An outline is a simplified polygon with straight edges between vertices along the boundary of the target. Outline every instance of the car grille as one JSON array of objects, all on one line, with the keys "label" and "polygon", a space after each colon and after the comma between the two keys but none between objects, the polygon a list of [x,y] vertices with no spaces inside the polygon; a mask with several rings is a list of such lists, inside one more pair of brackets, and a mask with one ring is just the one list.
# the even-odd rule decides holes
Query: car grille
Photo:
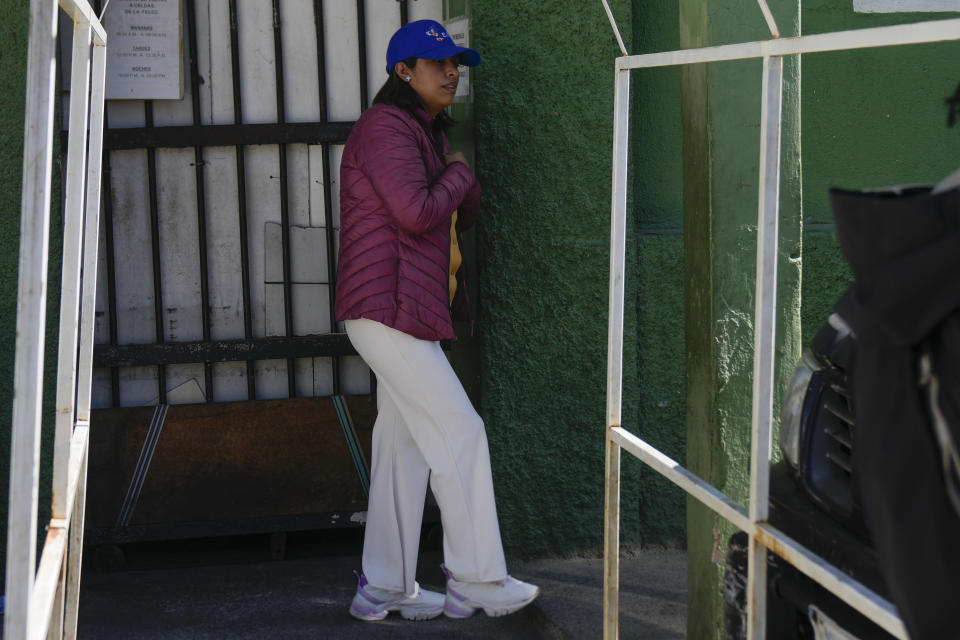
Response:
[{"label": "car grille", "polygon": [[808,394],[808,403],[805,419],[811,421],[807,430],[810,440],[807,447],[803,476],[810,492],[829,511],[843,517],[849,517],[854,512],[853,467],[852,460],[854,441],[854,415],[844,373],[837,368],[827,366],[814,374]]}]

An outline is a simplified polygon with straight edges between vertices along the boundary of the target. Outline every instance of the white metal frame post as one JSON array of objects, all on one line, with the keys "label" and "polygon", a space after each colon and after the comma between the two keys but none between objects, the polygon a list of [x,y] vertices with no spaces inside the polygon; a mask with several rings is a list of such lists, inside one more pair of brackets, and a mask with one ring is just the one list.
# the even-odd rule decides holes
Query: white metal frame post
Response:
[{"label": "white metal frame post", "polygon": [[11,639],[26,637],[27,612],[35,574],[41,412],[45,326],[46,273],[48,251],[49,221],[55,79],[55,40],[57,29],[57,5],[51,0],[46,2],[31,2],[24,132],[24,156],[22,180],[19,272],[10,473],[4,636]]},{"label": "white metal frame post", "polygon": [[[106,55],[106,33],[86,0],[31,0],[28,50],[21,216],[21,231],[9,502],[4,635],[8,640],[76,637],[85,498],[98,237]],[[53,141],[58,5],[74,20],[68,153],[67,157],[63,241],[63,275],[61,295],[51,518],[38,568],[36,564],[36,549],[47,273]]]},{"label": "white metal frame post", "polygon": [[[764,56],[762,76],[761,135],[759,174],[758,241],[756,260],[756,277],[750,493],[750,518],[754,523],[768,520],[769,475],[773,410],[774,356],[775,352],[777,259],[779,210],[780,154],[783,77],[783,58],[779,56]],[[766,627],[766,548],[751,535],[749,545],[748,584],[748,628],[753,631],[752,637],[764,637],[756,631]]]},{"label": "white metal frame post", "polygon": [[[766,551],[772,551],[901,640],[907,640],[906,631],[894,605],[767,523],[768,515],[775,354],[776,298],[783,73],[783,56],[798,54],[960,40],[960,19],[944,20],[779,39],[776,26],[763,0],[758,1],[774,37],[770,40],[631,56],[616,58],[611,235],[610,310],[609,315],[606,448],[604,640],[618,639],[620,449],[626,450],[750,536],[747,596],[748,637],[752,640],[764,639],[766,624]],[[629,104],[629,70],[757,58],[763,61],[761,87],[761,136],[756,275],[750,501],[749,510],[621,426],[622,366],[626,226]],[[622,49],[622,42],[606,0],[602,0]]]},{"label": "white metal frame post", "polygon": [[[625,288],[626,216],[621,214],[618,204],[622,202],[625,211],[627,188],[629,72],[617,71],[615,79],[614,163],[612,198],[609,306],[610,310],[608,322],[607,430],[621,426],[623,327]],[[620,499],[620,448],[608,437],[606,444],[606,466],[605,507],[607,515],[604,542],[606,560],[604,574],[605,596],[604,632],[606,637],[615,637],[618,632],[619,527]]]}]

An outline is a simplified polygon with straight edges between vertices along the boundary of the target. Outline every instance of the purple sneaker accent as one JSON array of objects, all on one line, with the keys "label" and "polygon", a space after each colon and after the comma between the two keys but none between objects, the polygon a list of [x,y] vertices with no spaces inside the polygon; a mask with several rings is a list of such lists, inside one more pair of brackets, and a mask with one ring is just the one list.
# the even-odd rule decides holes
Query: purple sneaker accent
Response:
[{"label": "purple sneaker accent", "polygon": [[467,598],[452,588],[448,586],[446,590],[446,593],[451,595],[459,600],[463,601],[467,601]]},{"label": "purple sneaker accent", "polygon": [[371,603],[375,605],[381,605],[386,601],[378,599],[374,597],[364,588],[369,584],[364,575],[360,575],[360,580],[358,586],[358,592]]},{"label": "purple sneaker accent", "polygon": [[381,620],[387,617],[388,611],[385,610],[379,611],[375,609],[361,606],[354,603],[350,607],[349,612],[355,617],[366,620]]},{"label": "purple sneaker accent", "polygon": [[457,618],[464,618],[469,617],[474,614],[475,609],[464,609],[449,601],[449,600],[445,602],[444,608],[444,612],[448,617]]},{"label": "purple sneaker accent", "polygon": [[427,620],[443,614],[444,596],[438,593],[422,589],[416,584],[415,594],[408,596],[400,591],[384,590],[369,584],[368,580],[361,574],[354,571],[358,579],[358,587],[349,609],[350,616],[367,621],[380,621],[387,617],[390,611],[398,611],[403,618],[410,620]]},{"label": "purple sneaker accent", "polygon": [[371,604],[380,605],[387,601],[385,601],[374,597],[365,588],[369,583],[364,575],[354,570],[354,574],[358,577],[358,592],[364,596]]},{"label": "purple sneaker accent", "polygon": [[441,568],[446,577],[446,594],[444,604],[444,615],[453,618],[465,618],[471,616],[478,608],[482,608],[488,617],[498,617],[515,612],[530,604],[540,594],[540,589],[534,585],[519,581],[509,575],[501,580],[485,582],[473,582],[458,580],[442,563]]}]

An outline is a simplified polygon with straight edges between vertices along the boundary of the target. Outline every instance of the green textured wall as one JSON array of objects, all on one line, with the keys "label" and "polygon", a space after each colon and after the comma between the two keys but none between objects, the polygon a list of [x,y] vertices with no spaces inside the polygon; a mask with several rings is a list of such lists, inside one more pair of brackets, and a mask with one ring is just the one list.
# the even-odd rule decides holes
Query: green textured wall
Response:
[{"label": "green textured wall", "polygon": [[[948,128],[946,99],[960,89],[960,74],[956,63],[960,56],[960,42],[808,55],[804,57],[803,104],[804,223],[803,292],[804,339],[809,339],[828,315],[834,302],[852,280],[849,270],[840,253],[832,227],[833,220],[828,194],[830,187],[857,189],[899,184],[934,184],[960,166],[960,123]],[[957,17],[957,13],[855,14],[851,2],[837,3],[826,0],[803,1],[803,27],[806,34]]]},{"label": "green textured wall", "polygon": [[[489,435],[503,537],[508,553],[545,554],[600,550],[603,530],[603,490],[610,195],[614,61],[619,52],[601,3],[559,3],[548,0],[472,0],[473,42],[485,59],[476,72],[475,100],[478,174],[484,187],[484,212],[478,231],[479,242],[482,357],[482,411]],[[639,541],[639,463],[624,458],[622,540],[627,544]],[[635,317],[627,313],[624,423],[636,423],[637,409],[635,346]],[[611,3],[626,40],[630,39],[630,3],[623,0]],[[635,296],[635,279],[626,295]],[[630,260],[635,255],[631,238]]]},{"label": "green textured wall", "polygon": [[[636,271],[638,294],[636,301],[639,408],[638,435],[681,463],[685,458],[686,436],[685,395],[682,203],[682,133],[680,113],[680,70],[675,68],[632,71],[631,130],[632,151],[630,168],[634,222],[638,236]],[[644,543],[685,544],[685,494],[656,472],[644,467],[641,478],[641,532]],[[630,54],[679,49],[678,11],[675,4],[634,2],[632,44]]]},{"label": "green textured wall", "polygon": [[[681,75],[683,127],[687,412],[687,467],[744,505],[748,504],[751,436],[754,312],[759,151],[761,63],[760,59],[684,67]],[[778,264],[777,390],[783,386],[800,350],[800,286],[801,216],[799,122],[800,76],[798,60],[785,62],[781,164],[780,253]],[[722,638],[721,620],[723,559],[732,526],[695,500],[687,500],[688,621],[687,637],[694,639]],[[685,48],[770,38],[769,32],[758,7],[700,0],[680,1],[680,42]],[[799,4],[794,0],[770,3],[782,35],[799,33]]]}]

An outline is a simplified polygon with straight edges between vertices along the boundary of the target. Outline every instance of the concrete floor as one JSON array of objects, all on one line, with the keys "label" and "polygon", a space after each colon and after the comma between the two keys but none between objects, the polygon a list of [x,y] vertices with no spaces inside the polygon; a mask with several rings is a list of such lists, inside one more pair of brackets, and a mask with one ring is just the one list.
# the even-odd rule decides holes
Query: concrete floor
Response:
[{"label": "concrete floor", "polygon": [[[96,568],[112,555],[89,548],[84,568],[80,605],[79,638],[136,640],[307,638],[420,638],[577,639],[602,637],[602,558],[515,560],[508,563],[512,575],[539,585],[543,592],[534,604],[510,616],[489,619],[481,612],[466,620],[438,619],[420,622],[407,621],[392,613],[384,622],[370,623],[353,620],[346,611],[357,584],[352,570],[359,569],[360,538],[357,532],[289,537],[284,560],[272,560],[266,536],[124,547],[126,566],[112,569]],[[680,639],[686,636],[686,559],[683,551],[656,548],[624,555],[621,562],[621,638]],[[442,592],[441,554],[434,549],[421,552],[419,578],[422,585]]]}]

